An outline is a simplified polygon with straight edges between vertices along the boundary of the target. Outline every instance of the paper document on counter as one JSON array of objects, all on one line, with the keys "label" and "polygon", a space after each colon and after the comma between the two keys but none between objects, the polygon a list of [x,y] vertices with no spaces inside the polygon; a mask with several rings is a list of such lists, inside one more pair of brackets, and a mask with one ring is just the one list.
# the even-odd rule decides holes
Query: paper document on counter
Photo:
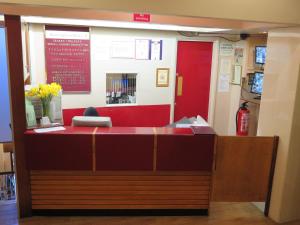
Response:
[{"label": "paper document on counter", "polygon": [[56,127],[44,128],[34,129],[34,132],[39,133],[44,133],[56,131],[60,131],[65,130],[65,128],[61,126]]}]

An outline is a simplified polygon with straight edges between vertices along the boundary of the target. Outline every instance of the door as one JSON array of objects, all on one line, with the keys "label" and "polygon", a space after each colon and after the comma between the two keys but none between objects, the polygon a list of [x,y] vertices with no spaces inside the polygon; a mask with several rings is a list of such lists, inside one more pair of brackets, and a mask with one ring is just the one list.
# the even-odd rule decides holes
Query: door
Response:
[{"label": "door", "polygon": [[12,135],[10,125],[11,121],[10,114],[10,100],[9,93],[8,72],[7,56],[6,47],[6,35],[5,28],[0,27],[0,105],[1,103],[0,110],[0,143],[3,142],[11,142],[12,140]]},{"label": "door", "polygon": [[190,117],[199,115],[207,121],[208,115],[208,111],[210,87],[211,74],[212,54],[213,42],[183,41],[178,41],[177,58],[177,77],[176,75],[177,83],[176,81],[175,102],[174,121],[180,120],[183,117]]}]

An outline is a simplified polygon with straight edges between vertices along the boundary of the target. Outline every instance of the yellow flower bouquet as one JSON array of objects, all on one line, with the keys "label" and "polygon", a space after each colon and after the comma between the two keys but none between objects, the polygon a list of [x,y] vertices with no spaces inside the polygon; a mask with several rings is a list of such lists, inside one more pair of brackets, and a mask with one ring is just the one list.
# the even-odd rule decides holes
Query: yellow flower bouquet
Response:
[{"label": "yellow flower bouquet", "polygon": [[58,96],[61,90],[62,90],[61,85],[60,85],[56,83],[53,83],[49,84],[41,84],[37,87],[34,87],[30,89],[31,90],[25,92],[25,96],[28,97],[36,97],[40,98],[42,103],[43,109],[43,116],[49,116],[49,105],[51,101],[53,96]]}]

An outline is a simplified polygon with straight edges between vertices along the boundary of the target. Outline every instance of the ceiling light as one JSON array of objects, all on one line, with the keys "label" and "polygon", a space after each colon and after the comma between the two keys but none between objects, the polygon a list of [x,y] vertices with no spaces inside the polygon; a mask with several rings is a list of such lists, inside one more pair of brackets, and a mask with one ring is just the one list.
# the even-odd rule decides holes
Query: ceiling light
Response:
[{"label": "ceiling light", "polygon": [[178,31],[201,32],[212,32],[227,31],[231,29],[214,28],[198,27],[183,26],[167,24],[154,24],[150,23],[132,22],[119,22],[115,21],[97,20],[70,19],[60,18],[41,17],[27,16],[22,16],[22,21],[28,23],[48,24],[71,25],[87,26],[102,27],[123,28],[138,29],[159,30]]}]

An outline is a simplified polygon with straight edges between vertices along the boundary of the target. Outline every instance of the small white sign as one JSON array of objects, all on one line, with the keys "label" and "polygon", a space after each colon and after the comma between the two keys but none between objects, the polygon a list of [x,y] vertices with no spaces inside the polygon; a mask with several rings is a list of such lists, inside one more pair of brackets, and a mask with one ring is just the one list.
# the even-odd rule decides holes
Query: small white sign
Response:
[{"label": "small white sign", "polygon": [[45,33],[45,37],[49,39],[76,39],[85,40],[89,40],[89,32],[70,31],[65,31],[51,30],[46,30]]},{"label": "small white sign", "polygon": [[95,59],[99,61],[104,60],[109,60],[110,58],[110,41],[103,39],[101,39],[98,41],[97,42],[94,55]]},{"label": "small white sign", "polygon": [[238,65],[235,65],[234,70],[234,74],[232,78],[232,83],[235,84],[239,85],[241,82],[242,66]]},{"label": "small white sign", "polygon": [[234,52],[234,45],[231,43],[224,42],[220,44],[220,55],[223,56],[233,56]]},{"label": "small white sign", "polygon": [[219,78],[218,87],[218,92],[228,92],[229,90],[229,86],[230,76],[227,74],[221,74]]},{"label": "small white sign", "polygon": [[162,54],[163,44],[162,40],[152,40],[151,43],[151,60],[162,60]]},{"label": "small white sign", "polygon": [[243,48],[235,48],[234,53],[235,58],[234,60],[236,65],[242,65],[243,61],[243,53],[244,55],[243,50],[244,52]]},{"label": "small white sign", "polygon": [[232,70],[232,67],[231,60],[226,58],[227,59],[221,59],[220,66],[220,73],[223,74],[231,74]]},{"label": "small white sign", "polygon": [[113,41],[111,45],[111,57],[114,58],[135,58],[135,42],[133,41]]},{"label": "small white sign", "polygon": [[146,39],[136,39],[135,42],[135,58],[138,59],[142,60],[146,60],[150,59],[150,40]]}]

